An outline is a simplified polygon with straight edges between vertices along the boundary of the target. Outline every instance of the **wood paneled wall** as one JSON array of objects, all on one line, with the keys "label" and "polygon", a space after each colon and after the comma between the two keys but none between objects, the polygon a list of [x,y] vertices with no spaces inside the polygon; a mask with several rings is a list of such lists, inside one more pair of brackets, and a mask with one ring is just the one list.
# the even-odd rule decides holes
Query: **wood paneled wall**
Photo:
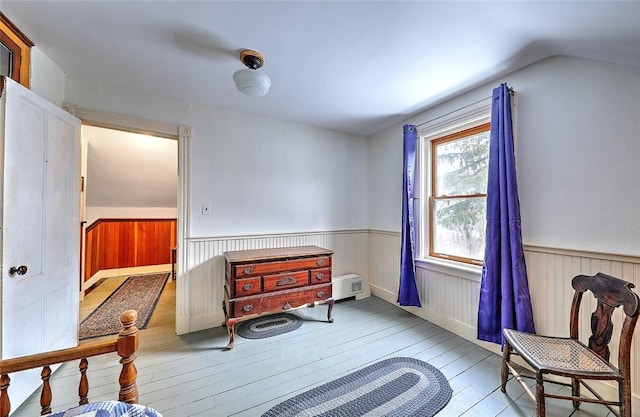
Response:
[{"label": "wood paneled wall", "polygon": [[86,229],[85,282],[100,270],[163,264],[171,264],[171,250],[176,244],[176,219],[100,219]]}]

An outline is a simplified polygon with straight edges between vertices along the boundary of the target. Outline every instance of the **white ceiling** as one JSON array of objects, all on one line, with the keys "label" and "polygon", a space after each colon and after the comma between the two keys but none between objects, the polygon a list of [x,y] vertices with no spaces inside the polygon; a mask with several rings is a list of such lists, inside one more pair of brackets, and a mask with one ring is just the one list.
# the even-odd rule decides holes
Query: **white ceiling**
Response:
[{"label": "white ceiling", "polygon": [[[552,55],[565,54],[640,66],[640,1],[515,1],[503,2],[411,1],[74,1],[0,0],[2,12],[69,75],[83,76],[191,102],[268,116],[360,135],[370,135],[446,99],[533,62]],[[268,95],[259,99],[241,95],[234,87],[232,73],[243,67],[238,58],[240,49],[253,48],[264,54],[266,63],[262,69],[274,82]]]}]

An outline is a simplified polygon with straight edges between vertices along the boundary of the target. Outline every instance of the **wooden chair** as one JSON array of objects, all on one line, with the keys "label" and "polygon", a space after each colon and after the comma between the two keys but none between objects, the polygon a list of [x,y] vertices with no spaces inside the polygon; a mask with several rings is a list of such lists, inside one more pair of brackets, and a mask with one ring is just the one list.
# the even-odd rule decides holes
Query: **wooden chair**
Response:
[{"label": "wooden chair", "polygon": [[[582,402],[605,404],[612,413],[620,417],[632,417],[631,402],[631,382],[630,357],[633,333],[638,319],[640,307],[639,297],[632,289],[634,285],[626,281],[601,273],[592,276],[578,275],[572,281],[572,285],[575,290],[570,315],[570,338],[542,336],[504,329],[505,342],[501,374],[502,381],[501,390],[505,393],[509,372],[513,375],[536,404],[536,417],[545,417],[545,398],[551,398],[571,400],[576,410]],[[591,291],[597,301],[597,306],[591,317],[591,335],[586,345],[579,341],[578,324],[580,305],[583,295],[586,290]],[[621,306],[625,316],[620,333],[617,367],[609,362],[610,353],[609,346],[613,331],[612,312]],[[535,371],[536,389],[535,396],[522,379],[526,375],[520,375],[512,365],[510,359],[510,354],[518,354]],[[619,394],[617,400],[606,400],[584,381],[587,380],[611,380],[617,382]],[[556,383],[571,387],[571,395],[545,393],[544,381]],[[549,376],[570,378],[570,383],[565,382],[549,381],[544,377]],[[581,385],[589,390],[594,397],[587,397],[580,394]]]},{"label": "wooden chair", "polygon": [[86,373],[88,366],[87,358],[99,355],[116,352],[121,359],[122,369],[119,376],[119,388],[118,401],[133,404],[138,402],[137,375],[137,370],[134,364],[138,347],[138,330],[135,324],[138,315],[135,310],[127,310],[120,315],[122,329],[117,337],[109,340],[90,343],[71,348],[0,361],[0,417],[8,417],[11,408],[8,391],[10,383],[9,374],[29,369],[42,368],[41,376],[43,382],[40,399],[41,407],[41,415],[50,414],[52,397],[51,388],[49,380],[51,373],[50,365],[78,360],[79,364],[80,379],[78,391],[79,397],[79,405],[89,404],[88,395],[89,385]]}]

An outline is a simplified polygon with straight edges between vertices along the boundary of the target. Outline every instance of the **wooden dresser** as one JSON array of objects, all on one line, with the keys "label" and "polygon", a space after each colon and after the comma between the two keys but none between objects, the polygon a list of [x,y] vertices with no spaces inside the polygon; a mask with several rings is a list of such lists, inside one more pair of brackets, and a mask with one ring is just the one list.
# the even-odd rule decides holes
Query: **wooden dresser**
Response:
[{"label": "wooden dresser", "polygon": [[312,306],[320,302],[328,304],[328,322],[333,322],[331,315],[334,302],[332,295],[331,271],[333,251],[315,246],[277,248],[257,250],[233,251],[225,252],[225,294],[223,304],[225,324],[231,337],[227,349],[233,349],[235,337],[234,327],[238,322],[264,314],[278,313],[304,306]]}]

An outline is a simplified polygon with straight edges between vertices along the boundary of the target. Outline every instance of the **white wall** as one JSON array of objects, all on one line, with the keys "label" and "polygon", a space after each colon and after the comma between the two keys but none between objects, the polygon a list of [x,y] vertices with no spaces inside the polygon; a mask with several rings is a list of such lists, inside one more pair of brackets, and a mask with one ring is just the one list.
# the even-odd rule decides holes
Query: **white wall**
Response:
[{"label": "white wall", "polygon": [[640,69],[600,62],[567,58],[546,61],[523,72],[521,77],[514,77],[513,84],[520,93],[518,116],[520,136],[518,142],[518,173],[522,209],[524,241],[529,244],[637,255],[640,251],[640,189],[638,182],[640,171],[637,160],[640,153],[640,146],[638,116],[640,112]]},{"label": "white wall", "polygon": [[[367,227],[366,194],[367,190],[366,139],[325,130],[244,114],[239,114],[194,105],[190,115],[194,137],[191,148],[191,179],[192,185],[191,236],[230,236],[290,232],[358,229]],[[209,216],[200,215],[202,203],[211,204],[212,210]]]},{"label": "white wall", "polygon": [[[636,160],[640,154],[639,123],[637,117],[640,112],[640,68],[569,57],[554,57],[534,64],[409,119],[404,123],[419,124],[491,95],[492,89],[505,81],[516,90],[516,150],[523,237],[536,330],[542,334],[568,336],[568,317],[572,294],[570,281],[577,274],[594,274],[599,271],[620,277],[640,287],[640,216],[636,213],[640,203],[639,170]],[[369,281],[373,294],[393,303],[397,298],[401,217],[402,123],[369,138],[370,182],[369,201],[370,221],[369,248]],[[416,279],[422,307],[407,310],[459,335],[500,353],[499,345],[476,341],[478,303],[481,277],[480,270],[461,270],[434,263],[419,262]],[[637,386],[633,390],[634,409],[640,407],[640,390]],[[632,368],[633,379],[640,379],[640,364],[637,360]],[[587,334],[589,309],[585,308],[583,334]],[[640,346],[636,344],[631,356],[638,357]]]},{"label": "white wall", "polygon": [[31,47],[31,73],[30,86],[31,90],[59,107],[64,102],[65,80],[65,75],[61,68],[46,55],[41,52],[38,47]]},{"label": "white wall", "polygon": [[[371,227],[376,230],[400,230],[401,124],[371,137],[367,145],[363,139],[299,125],[203,107],[120,88],[91,80],[67,77],[66,100],[76,105],[170,122],[191,124],[193,128],[191,206],[192,234],[196,236],[273,232]],[[542,61],[411,118],[405,122],[418,124],[491,94],[491,89],[504,80],[517,90],[517,165],[525,244],[530,244],[636,255],[640,249],[640,218],[634,211],[640,204],[640,193],[635,181],[639,173],[634,157],[640,153],[637,117],[640,110],[640,68],[569,57],[556,57]],[[65,85],[63,73],[49,58],[34,47],[32,82],[33,90],[56,103],[63,101],[60,91]],[[213,213],[208,218],[199,214],[202,202],[212,202]],[[277,192],[283,178],[294,182],[294,189]],[[237,213],[242,217],[242,225],[237,229]],[[265,218],[274,225],[265,227]],[[293,198],[301,191],[304,198]]]},{"label": "white wall", "polygon": [[[132,115],[165,122],[190,125],[192,129],[189,155],[190,237],[199,237],[340,230],[366,228],[368,223],[367,210],[367,143],[366,138],[235,112],[165,99],[160,96],[145,94],[90,80],[68,77],[66,100],[78,106]],[[202,203],[212,204],[211,214],[206,216],[201,214]]]},{"label": "white wall", "polygon": [[[623,254],[640,254],[640,217],[637,210],[640,205],[640,188],[637,184],[640,172],[637,161],[640,150],[638,115],[640,111],[640,68],[569,57],[554,57],[534,64],[412,118],[405,123],[420,124],[489,95],[503,81],[516,90],[517,172],[521,207],[523,239],[526,244]],[[370,180],[369,201],[371,228],[400,231],[400,194],[402,155],[402,124],[370,137],[369,148]]]},{"label": "white wall", "polygon": [[[146,94],[89,79],[66,77],[66,100],[76,106],[191,127],[191,136],[184,141],[188,168],[185,176],[188,195],[186,223],[189,227],[186,241],[179,241],[176,313],[176,330],[179,334],[217,326],[221,324],[222,280],[223,272],[222,251],[265,247],[321,244],[335,251],[336,266],[343,272],[355,272],[365,275],[366,245],[359,244],[368,224],[367,193],[368,176],[367,139],[287,122],[167,99],[159,95]],[[202,215],[202,203],[211,204],[211,215]]]}]

